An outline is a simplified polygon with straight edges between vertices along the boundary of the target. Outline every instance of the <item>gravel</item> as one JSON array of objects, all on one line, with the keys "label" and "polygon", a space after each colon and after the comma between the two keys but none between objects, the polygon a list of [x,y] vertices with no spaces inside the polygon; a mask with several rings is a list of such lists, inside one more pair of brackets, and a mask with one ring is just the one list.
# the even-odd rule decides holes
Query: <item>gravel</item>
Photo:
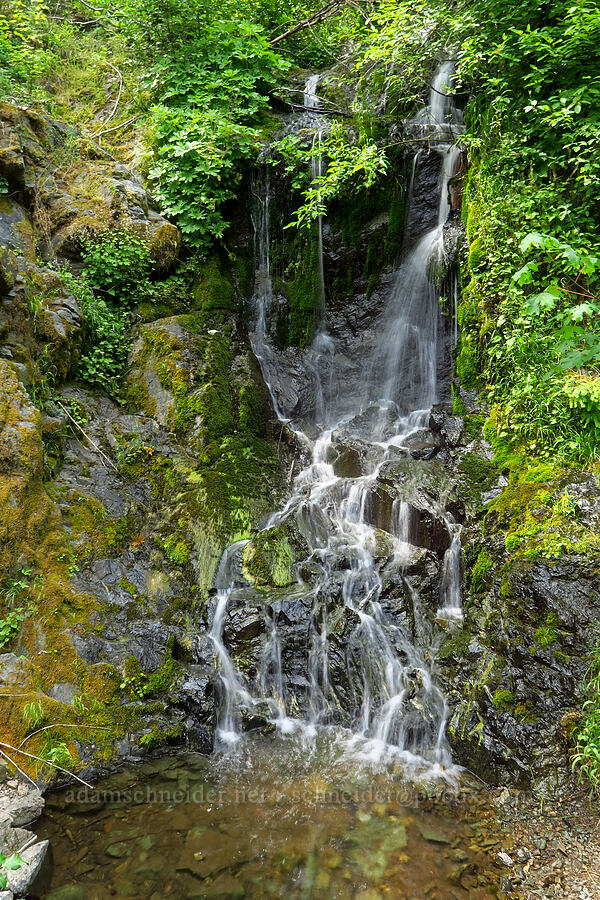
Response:
[{"label": "gravel", "polygon": [[558,800],[543,800],[530,794],[505,789],[492,791],[499,823],[507,830],[506,846],[496,858],[506,871],[502,884],[507,900],[543,898],[558,898],[562,900],[600,900],[600,831],[599,827],[600,803],[592,800],[581,786],[573,784]]}]

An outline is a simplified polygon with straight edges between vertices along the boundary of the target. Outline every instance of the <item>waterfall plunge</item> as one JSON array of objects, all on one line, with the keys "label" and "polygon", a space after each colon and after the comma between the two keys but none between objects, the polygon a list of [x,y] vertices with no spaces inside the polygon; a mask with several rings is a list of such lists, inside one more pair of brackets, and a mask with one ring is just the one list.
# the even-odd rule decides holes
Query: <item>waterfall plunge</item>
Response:
[{"label": "waterfall plunge", "polygon": [[[375,560],[377,533],[366,517],[368,496],[392,447],[401,447],[410,435],[426,424],[429,408],[437,401],[438,291],[432,272],[440,265],[443,252],[443,228],[449,213],[448,183],[454,172],[458,151],[450,141],[460,120],[446,89],[453,71],[446,64],[436,74],[428,107],[415,116],[414,129],[446,139],[439,144],[440,167],[437,224],[419,239],[397,271],[395,286],[379,323],[376,359],[365,360],[357,383],[343,383],[344,373],[336,371],[333,339],[321,328],[305,354],[305,365],[314,371],[316,423],[322,422],[320,433],[314,442],[297,429],[304,443],[312,445],[312,463],[295,478],[293,493],[284,508],[271,516],[266,528],[294,521],[310,547],[308,562],[318,572],[310,584],[299,581],[297,592],[311,609],[307,622],[306,701],[302,712],[294,695],[288,695],[282,665],[282,636],[267,597],[262,659],[254,680],[237,672],[223,642],[223,627],[236,582],[230,571],[232,558],[239,557],[244,547],[236,544],[223,556],[217,580],[217,607],[211,632],[223,691],[217,730],[217,744],[223,747],[240,737],[240,709],[268,708],[270,719],[283,735],[299,731],[309,740],[320,728],[334,729],[350,754],[374,762],[397,759],[412,773],[440,774],[452,767],[445,734],[448,711],[444,696],[435,683],[434,662],[438,637],[422,612],[417,592],[406,583],[413,605],[417,645],[408,630],[388,620],[381,603],[383,584]],[[272,300],[269,253],[268,176],[264,177],[261,211],[255,218],[257,266],[252,342],[280,419],[285,417],[276,400],[274,353],[268,337],[268,313]],[[354,419],[373,409],[371,439],[373,461],[368,471],[355,478],[338,478],[329,460],[333,432],[341,425],[352,433]],[[329,676],[332,651],[328,600],[331,584],[336,583],[349,621],[355,622],[345,648],[352,695],[349,702]],[[460,618],[460,528],[447,519],[450,545],[441,565],[438,618]],[[394,554],[400,568],[410,552],[411,512],[407,502],[399,500],[392,511]],[[318,108],[318,75],[306,82],[304,104],[311,109]],[[323,176],[318,129],[313,144],[313,179]],[[318,231],[322,258],[322,221]],[[420,162],[415,159],[413,182]]]}]

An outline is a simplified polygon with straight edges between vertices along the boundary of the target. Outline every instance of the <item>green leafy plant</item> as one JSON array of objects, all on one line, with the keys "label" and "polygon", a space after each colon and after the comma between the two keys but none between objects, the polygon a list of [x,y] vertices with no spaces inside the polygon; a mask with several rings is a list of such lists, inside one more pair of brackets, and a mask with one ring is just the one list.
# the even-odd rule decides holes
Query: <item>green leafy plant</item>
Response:
[{"label": "green leafy plant", "polygon": [[483,0],[479,5],[467,4],[449,24],[450,38],[461,45],[456,58],[461,90],[473,97],[466,108],[464,144],[469,151],[471,166],[465,192],[465,221],[470,247],[460,311],[461,331],[457,368],[464,381],[486,392],[501,441],[524,451],[579,461],[593,459],[598,451],[593,385],[598,363],[599,335],[597,320],[600,245],[597,196],[600,173],[600,160],[592,148],[600,136],[597,112],[600,78],[587,64],[591,44],[600,34],[598,7],[554,4],[543,10],[521,1],[508,6],[499,0]]},{"label": "green leafy plant", "polygon": [[47,70],[48,55],[39,44],[38,35],[47,25],[47,5],[40,0],[12,0],[11,4],[5,3],[0,7],[0,96],[12,96],[23,97],[29,91],[35,90],[36,82]]},{"label": "green leafy plant", "polygon": [[585,778],[591,783],[592,791],[598,791],[600,787],[600,647],[596,647],[591,654],[591,662],[586,676],[584,685],[587,698],[582,706],[583,716],[575,731],[575,747],[572,757],[572,770],[578,772],[580,780]]},{"label": "green leafy plant", "polygon": [[543,270],[546,277],[554,275],[541,293],[527,295],[525,303],[527,312],[531,315],[547,315],[552,317],[554,334],[557,344],[558,364],[563,370],[600,362],[600,329],[597,324],[600,307],[599,299],[585,287],[595,274],[600,262],[599,258],[576,250],[572,246],[549,235],[530,233],[521,241],[520,250],[526,253],[534,248],[542,252],[542,259],[528,261],[512,278],[521,286],[534,283]]},{"label": "green leafy plant", "polygon": [[[360,190],[369,190],[387,170],[388,162],[385,151],[369,138],[366,132],[358,136],[351,134],[345,123],[333,121],[329,131],[321,137],[320,143],[295,135],[288,135],[275,144],[274,148],[283,163],[284,170],[292,179],[292,185],[297,189],[306,185],[303,190],[304,203],[297,209],[294,220],[289,225],[308,226],[320,216],[326,214],[328,202],[342,194],[346,196]],[[305,173],[310,172],[311,161],[317,155],[323,158],[322,173],[310,181]]]},{"label": "green leafy plant", "polygon": [[28,730],[30,731],[38,727],[43,722],[44,716],[42,705],[40,701],[32,701],[24,705],[22,712],[22,718]]},{"label": "green leafy plant", "polygon": [[6,872],[17,871],[26,865],[28,865],[18,853],[14,853],[8,856],[4,854],[0,853],[0,890],[4,890],[7,888],[8,880]]},{"label": "green leafy plant", "polygon": [[160,85],[159,100],[152,113],[152,158],[149,175],[164,212],[176,219],[189,245],[205,248],[212,239],[222,237],[225,229],[224,204],[233,197],[242,177],[244,163],[256,150],[260,141],[256,118],[267,102],[265,90],[286,67],[286,63],[269,45],[259,26],[246,19],[225,19],[205,21],[201,34],[188,23],[193,33],[186,44],[177,46],[177,56],[167,53],[153,63],[152,84]]},{"label": "green leafy plant", "polygon": [[4,618],[0,618],[0,648],[5,646],[14,636],[19,630],[21,624],[27,614],[24,608],[17,608],[9,612]]},{"label": "green leafy plant", "polygon": [[98,234],[89,234],[82,239],[82,254],[84,265],[84,271],[87,282],[96,295],[113,302],[117,307],[130,306],[143,299],[150,289],[149,276],[151,265],[149,246],[145,236],[130,229],[121,228]]},{"label": "green leafy plant", "polygon": [[121,377],[131,342],[131,312],[128,305],[131,301],[131,293],[125,293],[127,300],[126,306],[120,306],[113,302],[106,290],[107,300],[103,297],[98,287],[98,293],[94,292],[85,273],[77,279],[67,270],[61,276],[78,301],[86,323],[86,333],[82,352],[77,370],[77,376],[106,391],[110,396],[119,397],[121,389]]},{"label": "green leafy plant", "polygon": [[0,582],[0,601],[6,609],[4,616],[0,617],[0,648],[6,645],[17,634],[24,619],[34,611],[43,588],[41,574],[34,574],[33,568],[23,567],[15,573],[7,575]]}]

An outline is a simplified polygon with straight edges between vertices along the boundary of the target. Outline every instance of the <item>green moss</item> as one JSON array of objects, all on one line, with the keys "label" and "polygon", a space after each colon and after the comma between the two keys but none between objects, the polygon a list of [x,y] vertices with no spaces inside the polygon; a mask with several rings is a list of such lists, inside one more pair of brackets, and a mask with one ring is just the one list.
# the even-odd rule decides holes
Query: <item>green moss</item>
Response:
[{"label": "green moss", "polygon": [[465,429],[470,436],[474,439],[478,439],[481,438],[483,429],[485,422],[485,416],[479,414],[465,415]]},{"label": "green moss", "polygon": [[470,199],[469,202],[463,204],[462,216],[466,229],[467,235],[469,242],[473,241],[479,228],[481,214],[479,206]]},{"label": "green moss", "polygon": [[509,711],[512,707],[514,703],[514,696],[511,690],[505,689],[498,689],[494,694],[493,700],[494,706],[498,711],[502,712]]},{"label": "green moss", "polygon": [[146,365],[153,359],[160,385],[173,396],[173,407],[167,412],[167,424],[173,431],[186,433],[195,425],[197,430],[192,441],[198,447],[232,432],[235,426],[228,376],[231,357],[227,340],[223,334],[213,333],[203,340],[193,332],[196,331],[194,316],[178,316],[177,323],[188,331],[190,348],[194,352],[203,357],[202,384],[198,387],[193,386],[197,373],[190,368],[182,341],[161,327],[149,328],[142,332],[143,347],[138,356],[136,373],[129,378],[128,391],[130,402],[134,407],[141,408],[149,415],[156,414],[156,403],[149,397],[145,377]]},{"label": "green moss", "polygon": [[530,464],[524,459],[513,456],[513,469],[509,482],[500,495],[489,507],[485,520],[486,529],[502,529],[505,533],[505,544],[508,551],[527,558],[556,558],[568,553],[596,555],[600,549],[600,535],[581,524],[577,507],[560,486],[566,473],[564,469],[548,461]]},{"label": "green moss", "polygon": [[204,386],[192,399],[192,410],[194,417],[198,416],[201,420],[200,428],[203,442],[208,443],[219,440],[233,432],[235,425],[233,407],[228,377],[231,355],[225,338],[221,334],[210,335],[204,359]]},{"label": "green moss", "polygon": [[556,625],[556,616],[551,610],[547,615],[544,624],[535,630],[534,638],[536,643],[543,648],[547,648],[558,640],[558,631]]},{"label": "green moss", "polygon": [[468,266],[471,271],[476,271],[486,259],[486,253],[484,243],[482,237],[478,237],[470,243],[468,258]]},{"label": "green moss", "polygon": [[192,547],[190,542],[180,534],[175,533],[170,535],[163,541],[163,546],[168,559],[172,562],[178,565],[185,565],[189,560]]},{"label": "green moss", "polygon": [[323,300],[319,269],[320,263],[315,224],[310,233],[298,233],[295,238],[295,260],[292,267],[288,267],[284,289],[289,305],[289,318],[288,343],[293,346],[304,346],[309,343],[319,318],[323,310]]},{"label": "green moss", "polygon": [[393,262],[398,254],[401,247],[403,230],[405,222],[406,204],[404,185],[400,182],[396,187],[392,194],[392,198],[389,210],[389,218],[388,227],[385,239],[384,252],[387,260]]},{"label": "green moss", "polygon": [[453,414],[456,416],[465,416],[468,411],[466,406],[459,393],[455,389],[454,385],[452,385],[451,394],[452,392],[453,410]]},{"label": "green moss", "polygon": [[238,418],[240,430],[254,436],[258,436],[262,428],[262,403],[258,389],[254,380],[240,386],[238,394],[239,400]]},{"label": "green moss", "polygon": [[96,557],[122,553],[135,534],[139,526],[135,515],[132,511],[123,517],[113,518],[107,513],[101,502],[91,496],[80,493],[72,493],[69,498],[70,503],[63,513],[65,521],[71,530],[70,539],[74,545],[79,559],[86,558],[92,555]]},{"label": "green moss", "polygon": [[211,587],[219,560],[225,547],[234,541],[249,538],[257,520],[274,506],[274,488],[279,482],[280,468],[277,458],[268,444],[246,432],[240,432],[208,445],[200,457],[196,467],[192,468],[181,461],[167,473],[165,490],[170,495],[171,525],[175,543],[183,540],[185,547],[194,548],[194,566],[200,601]]},{"label": "green moss", "polygon": [[492,462],[473,452],[469,452],[462,455],[460,459],[460,469],[466,476],[470,486],[479,491],[483,491],[489,488],[493,482],[497,477],[497,472]]},{"label": "green moss", "polygon": [[470,588],[472,593],[483,593],[489,586],[490,582],[489,573],[493,571],[494,563],[492,558],[488,550],[484,548],[479,553],[471,574]]},{"label": "green moss", "polygon": [[377,283],[381,269],[383,257],[384,234],[380,231],[375,231],[369,238],[367,248],[363,277],[368,280],[375,276],[375,284]]},{"label": "green moss", "polygon": [[245,577],[257,586],[267,586],[282,587],[293,583],[292,571],[293,553],[285,529],[281,526],[267,529],[261,532],[246,545],[243,556],[243,572]]},{"label": "green moss", "polygon": [[455,371],[459,378],[462,385],[467,389],[478,388],[483,365],[483,356],[481,336],[485,328],[486,313],[477,298],[476,290],[478,286],[476,280],[472,279],[463,289],[458,308],[458,320],[460,328],[460,337],[455,353]]},{"label": "green moss", "polygon": [[144,735],[140,739],[140,744],[148,750],[152,750],[165,745],[175,745],[183,741],[184,733],[183,725],[177,725],[170,729],[165,730],[163,722]]},{"label": "green moss", "polygon": [[444,641],[438,653],[438,659],[445,659],[452,657],[461,658],[466,652],[472,636],[466,627],[455,632],[449,639]]},{"label": "green moss", "polygon": [[530,724],[538,721],[540,715],[536,712],[531,700],[526,700],[528,701],[518,703],[515,707],[514,712],[514,717],[525,724]]},{"label": "green moss", "polygon": [[456,373],[459,378],[461,383],[465,388],[470,389],[477,388],[479,384],[479,378],[481,370],[481,363],[477,339],[475,335],[462,330],[459,340],[456,354],[455,369]]},{"label": "green moss", "polygon": [[198,306],[203,310],[232,310],[234,306],[235,293],[230,274],[223,274],[219,261],[216,256],[212,256],[209,260],[202,265],[197,272],[193,287],[193,295]]},{"label": "green moss", "polygon": [[139,598],[139,590],[136,585],[129,581],[123,576],[119,581],[118,584],[119,587],[124,590],[128,593],[135,599]]},{"label": "green moss", "polygon": [[173,658],[172,653],[174,642],[173,636],[171,636],[168,643],[164,661],[154,672],[147,673],[142,670],[139,660],[134,656],[128,656],[125,662],[123,679],[120,684],[120,688],[126,691],[132,699],[141,699],[156,694],[165,694],[172,688],[179,666]]}]

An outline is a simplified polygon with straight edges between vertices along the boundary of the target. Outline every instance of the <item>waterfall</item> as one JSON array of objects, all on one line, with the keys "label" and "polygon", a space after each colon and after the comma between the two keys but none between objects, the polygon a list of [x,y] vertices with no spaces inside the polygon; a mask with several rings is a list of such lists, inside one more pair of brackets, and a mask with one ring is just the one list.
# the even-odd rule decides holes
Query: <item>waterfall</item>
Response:
[{"label": "waterfall", "polygon": [[319,99],[316,94],[316,92],[320,79],[320,75],[316,73],[309,76],[305,82],[304,97],[304,106],[308,109],[317,109],[319,106]]},{"label": "waterfall", "polygon": [[[350,755],[374,763],[396,760],[411,774],[443,774],[453,765],[445,735],[448,712],[446,701],[435,680],[435,656],[443,632],[439,625],[427,619],[419,592],[402,573],[416,552],[412,509],[407,499],[395,500],[386,539],[402,590],[412,606],[412,628],[399,616],[391,616],[377,557],[381,532],[371,523],[370,500],[381,470],[427,422],[430,408],[439,398],[438,371],[439,272],[444,254],[444,226],[450,211],[448,184],[455,171],[458,151],[450,141],[459,120],[446,86],[451,82],[451,68],[444,64],[436,74],[428,107],[415,116],[414,127],[445,138],[435,145],[441,163],[436,191],[437,215],[433,226],[418,238],[398,268],[393,289],[375,327],[373,359],[364,358],[353,381],[341,367],[334,342],[323,326],[303,356],[304,366],[315,373],[314,416],[294,428],[303,444],[312,448],[311,463],[296,476],[288,503],[270,517],[264,528],[293,525],[310,550],[299,571],[297,584],[282,594],[261,596],[263,631],[261,658],[254,671],[243,674],[233,664],[223,636],[227,615],[247,595],[235,596],[240,577],[234,563],[244,548],[236,544],[223,556],[216,582],[216,608],[211,632],[222,693],[217,737],[222,747],[241,737],[243,711],[259,710],[282,735],[301,733],[309,740],[322,729],[331,729]],[[268,317],[272,299],[269,254],[268,181],[265,177],[257,194],[265,194],[254,221],[257,251],[252,343],[273,398],[278,363],[268,337]],[[460,618],[460,528],[439,504],[438,513],[448,532],[449,545],[440,564],[440,591],[436,618],[443,623]],[[368,449],[359,474],[348,477],[337,476],[332,460],[339,435],[355,437]],[[287,679],[286,666],[299,664],[287,652],[285,624],[299,603],[306,613],[297,628],[302,631],[303,674]],[[318,76],[311,76],[305,84],[304,105],[316,109]],[[313,144],[313,180],[323,176],[318,131]],[[409,204],[419,175],[419,156],[415,156]],[[347,688],[339,682],[341,651],[343,655]],[[343,650],[336,633],[343,629]],[[322,253],[322,223],[318,239]]]}]

